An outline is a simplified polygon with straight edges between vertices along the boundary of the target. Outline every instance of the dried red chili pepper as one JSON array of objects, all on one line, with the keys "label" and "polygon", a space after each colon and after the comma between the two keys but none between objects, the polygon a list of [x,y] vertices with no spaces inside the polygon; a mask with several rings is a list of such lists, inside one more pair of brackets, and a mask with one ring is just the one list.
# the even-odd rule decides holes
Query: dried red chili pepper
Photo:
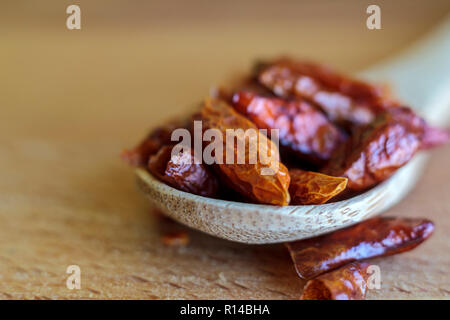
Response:
[{"label": "dried red chili pepper", "polygon": [[178,121],[172,121],[163,126],[157,128],[151,131],[147,137],[137,146],[129,150],[123,150],[121,154],[122,159],[132,166],[146,166],[148,162],[150,156],[158,152],[162,146],[172,143],[171,139],[171,135],[174,130],[181,127],[184,127],[185,124]]},{"label": "dried red chili pepper", "polygon": [[[279,205],[288,205],[290,198],[288,190],[290,179],[287,168],[279,160],[279,151],[275,144],[259,131],[253,123],[238,113],[230,106],[223,101],[216,99],[207,99],[201,113],[204,130],[215,129],[223,139],[219,142],[223,148],[222,158],[216,154],[217,168],[221,178],[233,189],[250,199],[259,203]],[[243,130],[234,135],[237,141],[231,146],[226,143],[228,129],[235,130]],[[238,154],[238,146],[244,145],[243,154]],[[250,139],[249,130],[253,131],[255,139]],[[237,161],[241,157],[243,164]],[[227,161],[230,156],[233,161]]]},{"label": "dried red chili pepper", "polygon": [[352,262],[375,257],[391,255],[411,250],[430,237],[434,230],[434,224],[430,221],[426,219],[412,218],[402,218],[378,217],[367,220],[355,225],[321,236],[309,239],[292,242],[286,244],[295,265],[296,270],[299,276],[304,279],[310,279],[322,274],[330,271]]},{"label": "dried red chili pepper", "polygon": [[342,93],[358,100],[375,101],[380,98],[385,98],[386,93],[383,87],[374,85],[363,81],[351,78],[346,75],[340,73],[325,65],[306,61],[295,60],[287,57],[283,57],[276,60],[273,64],[284,66],[296,72],[313,78],[325,87]]},{"label": "dried red chili pepper", "polygon": [[172,154],[173,146],[165,146],[156,154],[150,157],[148,167],[150,172],[162,181],[177,189],[199,195],[210,197],[214,197],[217,195],[219,184],[217,179],[211,171],[204,165],[194,163],[194,150],[181,150],[173,155]]},{"label": "dried red chili pepper", "polygon": [[361,300],[365,298],[367,287],[367,282],[368,276],[367,269],[370,264],[362,262],[364,263],[352,263],[345,266],[332,272],[324,274],[314,279],[308,281],[305,286],[301,299],[304,300]]},{"label": "dried red chili pepper", "polygon": [[291,205],[304,205],[321,204],[325,203],[330,199],[343,191],[346,187],[348,178],[336,177],[329,176],[315,172],[305,171],[298,169],[290,169],[289,173],[291,177],[291,181],[289,189],[291,197]]},{"label": "dried red chili pepper", "polygon": [[450,140],[450,130],[446,129],[435,128],[428,125],[426,125],[425,128],[421,143],[421,149],[424,150],[432,148],[448,143]]},{"label": "dried red chili pepper", "polygon": [[446,129],[436,128],[431,126],[427,124],[425,120],[417,115],[414,111],[407,107],[399,107],[395,108],[389,109],[387,111],[394,120],[401,122],[406,126],[408,126],[410,131],[416,132],[420,137],[420,149],[428,149],[432,148],[448,143],[450,139],[450,130]]},{"label": "dried red chili pepper", "polygon": [[279,133],[280,145],[285,148],[291,153],[302,159],[314,164],[324,164],[329,158],[338,145],[346,139],[345,134],[327,119],[324,114],[319,111],[307,102],[300,100],[287,101],[282,99],[269,97],[260,96],[248,91],[242,91],[237,93],[233,97],[233,103],[235,108],[255,123],[259,128],[266,129],[279,129]]},{"label": "dried red chili pepper", "polygon": [[329,175],[346,177],[349,179],[348,188],[355,191],[363,191],[387,179],[399,168],[408,162],[418,150],[431,148],[449,142],[449,131],[431,127],[420,117],[415,114],[411,109],[404,107],[396,107],[379,114],[371,124],[357,128],[349,141],[337,149],[326,167],[322,168],[322,172]]},{"label": "dried red chili pepper", "polygon": [[386,97],[386,93],[379,87],[360,81],[352,79],[337,73],[326,67],[320,65],[298,61],[286,58],[281,58],[260,68],[258,78],[261,83],[270,89],[277,95],[285,98],[294,97],[310,100],[319,106],[328,116],[333,121],[343,124],[349,123],[354,125],[358,125],[370,123],[374,118],[377,113],[383,111],[386,107],[390,107],[397,104],[391,99]]},{"label": "dried red chili pepper", "polygon": [[424,130],[424,123],[422,119],[416,116],[406,108],[398,108],[379,114],[373,123],[365,126],[358,128],[349,141],[337,150],[326,167],[321,170],[324,173],[333,176],[340,176],[349,178],[348,188],[355,191],[363,191],[387,179],[399,168],[406,164],[420,148]]},{"label": "dried red chili pepper", "polygon": [[171,232],[165,233],[162,237],[162,241],[164,245],[172,247],[184,247],[188,245],[190,239],[188,233],[185,231],[174,231],[176,232]]}]

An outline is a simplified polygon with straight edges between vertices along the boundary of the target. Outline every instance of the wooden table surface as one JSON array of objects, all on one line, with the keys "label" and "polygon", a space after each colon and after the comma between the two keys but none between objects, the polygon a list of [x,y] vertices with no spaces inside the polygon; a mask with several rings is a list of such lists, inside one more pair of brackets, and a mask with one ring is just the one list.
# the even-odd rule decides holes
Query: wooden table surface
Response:
[{"label": "wooden table surface", "polygon": [[[342,7],[325,0],[321,6],[308,2],[288,5],[272,10],[253,11],[251,2],[236,10],[230,5],[202,7],[199,12],[180,4],[178,17],[171,8],[147,7],[126,10],[114,0],[108,10],[101,10],[105,2],[79,1],[83,15],[82,31],[65,30],[65,4],[55,0],[41,8],[31,4],[2,4],[0,40],[0,299],[55,299],[87,298],[100,299],[163,299],[182,298],[298,299],[305,283],[298,278],[285,248],[281,245],[252,246],[228,242],[188,229],[191,242],[185,248],[169,248],[162,245],[160,237],[167,231],[185,228],[154,216],[153,210],[136,189],[132,170],[121,163],[118,155],[122,148],[132,145],[152,126],[173,115],[190,110],[192,105],[207,95],[210,85],[249,67],[254,58],[271,56],[282,53],[309,57],[332,64],[343,70],[356,71],[396,52],[429,30],[450,8],[448,1],[397,1],[393,4],[382,1],[383,30],[370,31],[365,28],[365,8],[363,2],[351,1]],[[450,298],[450,292],[450,199],[450,147],[434,151],[420,183],[409,196],[385,215],[431,218],[436,224],[436,231],[432,238],[414,251],[383,259],[372,260],[381,267],[382,288],[368,292],[367,299],[428,298]],[[69,290],[66,286],[66,267],[77,264],[81,269],[81,290]]]}]

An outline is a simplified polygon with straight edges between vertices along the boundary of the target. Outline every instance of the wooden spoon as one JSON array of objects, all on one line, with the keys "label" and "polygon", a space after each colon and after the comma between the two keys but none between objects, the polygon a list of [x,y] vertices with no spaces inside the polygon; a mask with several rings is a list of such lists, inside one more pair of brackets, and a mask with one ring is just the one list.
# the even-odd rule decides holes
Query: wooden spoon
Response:
[{"label": "wooden spoon", "polygon": [[[207,198],[177,190],[160,182],[143,169],[136,169],[137,182],[140,188],[152,203],[168,216],[184,224],[212,235],[229,240],[252,244],[274,243],[296,240],[315,236],[348,226],[383,212],[398,202],[413,188],[419,177],[427,157],[424,153],[417,155],[406,165],[400,169],[390,178],[371,190],[350,199],[330,204],[280,207],[268,205],[248,204]],[[450,108],[450,17],[428,37],[404,53],[361,74],[362,78],[390,83],[396,95],[412,107],[429,122],[435,125],[442,125],[446,122]]]}]

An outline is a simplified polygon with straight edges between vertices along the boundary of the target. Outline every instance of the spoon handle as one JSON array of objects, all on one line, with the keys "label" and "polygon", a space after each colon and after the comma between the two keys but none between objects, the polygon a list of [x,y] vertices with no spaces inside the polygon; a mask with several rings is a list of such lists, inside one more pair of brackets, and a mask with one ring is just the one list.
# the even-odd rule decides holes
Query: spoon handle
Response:
[{"label": "spoon handle", "polygon": [[442,125],[446,124],[450,113],[450,15],[431,34],[418,42],[404,52],[388,60],[376,65],[361,73],[361,76],[370,80],[381,81],[386,81],[392,85],[393,92],[402,100],[412,107],[428,121],[435,125]]}]

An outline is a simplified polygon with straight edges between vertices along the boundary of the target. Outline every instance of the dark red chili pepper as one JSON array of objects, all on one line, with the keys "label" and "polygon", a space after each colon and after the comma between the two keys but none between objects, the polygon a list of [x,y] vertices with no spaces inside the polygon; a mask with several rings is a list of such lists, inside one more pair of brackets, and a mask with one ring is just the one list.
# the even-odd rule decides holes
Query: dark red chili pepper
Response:
[{"label": "dark red chili pepper", "polygon": [[352,262],[375,257],[395,254],[410,250],[417,246],[429,237],[430,237],[434,230],[434,224],[430,221],[426,219],[412,218],[406,218],[376,217],[352,226],[321,236],[309,239],[292,242],[286,244],[295,265],[298,275],[304,279],[310,279],[322,274],[338,268]]},{"label": "dark red chili pepper", "polygon": [[177,153],[172,154],[173,146],[165,146],[156,154],[150,157],[148,167],[150,172],[162,181],[177,189],[199,195],[210,197],[215,197],[218,191],[219,185],[217,178],[206,166],[200,163],[194,163],[194,152],[192,149],[188,150],[181,150]]},{"label": "dark red chili pepper", "polygon": [[330,160],[328,165],[320,171],[326,174],[333,176],[340,176],[349,178],[348,188],[355,191],[363,191],[387,179],[399,168],[406,164],[420,148],[423,134],[423,119],[416,117],[405,108],[398,108],[380,114],[371,124],[358,128],[347,143],[343,145],[338,149]]},{"label": "dark red chili pepper", "polygon": [[236,93],[233,97],[233,103],[235,108],[256,124],[259,129],[279,129],[279,133],[280,145],[299,158],[314,164],[322,164],[326,162],[339,144],[345,141],[346,137],[344,133],[334,125],[318,110],[308,103],[302,100],[296,100],[288,101],[277,98],[260,96],[248,91],[243,91]]},{"label": "dark red chili pepper", "polygon": [[135,147],[131,149],[122,151],[121,155],[122,159],[130,165],[135,166],[146,166],[151,155],[155,154],[165,145],[171,144],[171,136],[172,132],[176,129],[184,126],[186,124],[176,121],[172,121],[151,131],[148,135],[140,144]]},{"label": "dark red chili pepper", "polygon": [[306,99],[318,105],[328,116],[331,120],[345,125],[349,123],[355,125],[367,124],[373,120],[377,113],[382,111],[386,108],[396,105],[394,101],[386,96],[386,92],[379,87],[357,80],[349,78],[321,65],[284,58],[281,58],[260,67],[259,70],[258,78],[261,83],[270,89],[277,95],[285,98],[294,97]]}]

